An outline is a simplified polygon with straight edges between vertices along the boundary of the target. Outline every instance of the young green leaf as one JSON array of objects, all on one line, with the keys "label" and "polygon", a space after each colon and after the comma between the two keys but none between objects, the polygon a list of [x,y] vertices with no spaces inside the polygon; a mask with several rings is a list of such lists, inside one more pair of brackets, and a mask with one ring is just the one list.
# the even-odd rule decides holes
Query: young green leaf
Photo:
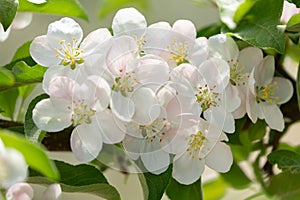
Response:
[{"label": "young green leaf", "polygon": [[18,1],[16,0],[0,0],[0,22],[2,25],[4,29],[4,31],[8,31],[7,30],[11,24],[12,23],[17,11],[18,7]]},{"label": "young green leaf", "polygon": [[139,173],[139,179],[144,192],[144,199],[147,200],[159,200],[161,199],[166,188],[169,182],[171,175],[172,167],[170,166],[167,171],[159,175],[155,175],[151,173]]},{"label": "young green leaf", "polygon": [[284,171],[288,171],[293,174],[300,174],[300,155],[294,152],[287,150],[278,150],[273,152],[268,155],[268,160],[273,164],[277,164],[279,169],[281,169]]},{"label": "young green leaf", "polygon": [[12,86],[15,82],[15,78],[11,71],[3,67],[0,67],[0,88],[3,87],[7,87]]},{"label": "young green leaf", "polygon": [[0,95],[0,109],[2,110],[1,114],[2,116],[10,118],[12,120],[14,120],[14,115],[16,104],[18,97],[19,93],[17,88],[13,88],[13,89],[1,92]]},{"label": "young green leaf", "polygon": [[[60,184],[64,192],[77,192],[88,193],[93,194],[106,199],[113,200],[117,200],[121,198],[117,190],[113,186],[109,185],[106,179],[103,175],[98,169],[93,166],[85,164],[75,165],[71,165],[67,163],[60,161],[54,161],[60,173],[61,177],[59,184]],[[30,177],[27,182],[38,184],[44,184],[48,185],[53,183],[53,181],[41,176],[37,173],[31,170]]]},{"label": "young green leaf", "polygon": [[55,14],[69,16],[74,17],[78,17],[80,18],[88,21],[88,17],[79,1],[77,0],[63,0],[65,1],[57,0],[47,0],[47,2],[42,4],[37,4],[31,3],[26,0],[19,0],[19,11],[28,12],[37,12],[47,14]]},{"label": "young green leaf", "polygon": [[204,199],[207,200],[212,200],[221,199],[224,195],[226,191],[227,185],[222,178],[218,177],[217,179],[207,182],[206,181],[203,185],[203,190],[202,188]]},{"label": "young green leaf", "polygon": [[50,179],[57,180],[59,179],[59,174],[53,162],[50,160],[45,152],[45,149],[38,145],[32,143],[21,137],[16,135],[11,132],[3,130],[0,130],[0,137],[6,147],[10,147],[14,148],[22,153],[28,165],[32,168],[38,171],[44,175],[50,178]]},{"label": "young green leaf", "polygon": [[269,0],[256,0],[252,6],[251,4],[250,10],[247,6],[248,11],[238,18],[239,22],[234,30],[224,30],[224,31],[233,33],[231,34],[242,40],[247,42],[252,45],[265,49],[274,49],[280,53],[284,53],[285,47],[285,40],[283,31],[279,30],[276,25],[279,25],[279,19],[281,15],[283,4],[283,0],[275,0],[277,1]]},{"label": "young green leaf", "polygon": [[166,193],[170,199],[175,200],[183,200],[181,199],[188,200],[201,200],[203,199],[201,183],[201,178],[197,181],[194,183],[190,185],[185,185],[178,183],[175,179],[171,178],[170,181],[170,182],[167,188]]},{"label": "young green leaf", "polygon": [[30,103],[28,107],[27,111],[25,115],[25,119],[24,128],[25,136],[29,141],[34,142],[39,142],[43,139],[40,136],[42,132],[35,124],[33,121],[32,116],[32,112],[36,104],[43,99],[45,99],[49,97],[47,94],[42,94],[33,99]]}]

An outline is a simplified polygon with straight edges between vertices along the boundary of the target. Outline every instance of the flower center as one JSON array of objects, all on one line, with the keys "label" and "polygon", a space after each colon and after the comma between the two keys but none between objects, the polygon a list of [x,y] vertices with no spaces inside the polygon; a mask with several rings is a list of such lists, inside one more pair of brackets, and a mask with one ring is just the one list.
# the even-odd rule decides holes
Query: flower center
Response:
[{"label": "flower center", "polygon": [[[90,108],[84,101],[85,100],[78,100],[77,102],[73,102],[73,107],[72,118],[71,120],[74,126],[82,124],[91,124],[91,116],[95,115],[96,111]],[[71,109],[71,107],[67,107],[70,109]]]},{"label": "flower center", "polygon": [[202,159],[201,153],[204,153],[203,149],[202,151],[204,145],[208,142],[208,140],[203,134],[201,131],[199,131],[195,134],[190,135],[190,138],[188,142],[188,147],[186,151],[188,152],[192,159],[194,159],[196,156],[199,160],[203,160]]},{"label": "flower center", "polygon": [[135,34],[134,33],[133,37],[135,40],[138,47],[138,51],[141,57],[142,55],[143,57],[144,53],[142,50],[143,47],[146,43],[145,37],[146,36],[142,35],[139,37]]},{"label": "flower center", "polygon": [[126,97],[128,92],[133,92],[134,90],[134,86],[140,82],[136,79],[136,75],[134,71],[132,72],[126,72],[125,74],[123,69],[120,69],[120,72],[123,73],[121,76],[115,78],[115,82],[113,86],[112,85],[112,90],[119,92],[120,91],[122,95]]},{"label": "flower center", "polygon": [[201,104],[201,107],[203,112],[210,108],[211,106],[215,106],[215,108],[218,104],[217,103],[218,98],[217,98],[219,94],[215,92],[213,92],[213,90],[215,87],[215,86],[211,89],[208,88],[207,84],[203,87],[201,86],[195,89],[199,90],[197,91],[199,92],[195,94],[196,100],[197,103]]},{"label": "flower center", "polygon": [[278,85],[278,82],[274,81],[273,84],[265,84],[264,86],[258,87],[257,85],[256,89],[257,97],[256,96],[257,103],[264,102],[271,103],[269,104],[274,104],[278,101],[280,97],[277,95],[277,91],[280,89]]},{"label": "flower center", "polygon": [[249,77],[249,73],[245,71],[247,67],[245,66],[241,66],[240,67],[238,59],[237,61],[231,60],[226,61],[229,63],[230,67],[230,78],[231,84],[237,86],[244,85],[246,84]]},{"label": "flower center", "polygon": [[171,125],[170,124],[167,120],[166,118],[158,118],[151,124],[146,126],[144,125],[140,125],[139,127],[142,132],[142,135],[144,135],[146,139],[149,143],[154,141],[153,140],[157,137],[159,137],[161,143],[162,139],[163,135],[164,136],[166,131],[169,130]]},{"label": "flower center", "polygon": [[171,55],[169,59],[169,60],[173,60],[179,65],[183,63],[189,63],[187,59],[188,51],[188,43],[186,40],[184,43],[180,42],[177,42],[177,39],[175,38],[174,37],[172,45],[168,45],[167,48],[169,51],[169,52]]},{"label": "flower center", "polygon": [[56,53],[57,51],[56,58],[62,59],[61,60],[61,65],[66,66],[70,65],[71,69],[75,69],[76,65],[76,64],[80,64],[84,62],[84,60],[82,56],[82,52],[83,54],[84,50],[80,49],[77,45],[78,40],[74,38],[73,37],[72,45],[71,43],[67,43],[67,45],[65,40],[61,40],[59,43],[61,46],[61,48],[55,48]]}]

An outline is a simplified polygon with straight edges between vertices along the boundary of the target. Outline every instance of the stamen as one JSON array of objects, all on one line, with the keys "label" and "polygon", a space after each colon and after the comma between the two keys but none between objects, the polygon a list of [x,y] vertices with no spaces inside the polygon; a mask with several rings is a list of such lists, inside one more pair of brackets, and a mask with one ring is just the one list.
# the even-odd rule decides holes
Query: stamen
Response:
[{"label": "stamen", "polygon": [[77,102],[73,102],[73,111],[71,121],[74,126],[82,124],[91,124],[91,116],[95,115],[96,111],[90,108],[84,101],[85,100],[78,100]]},{"label": "stamen", "polygon": [[250,76],[248,72],[245,72],[245,71],[247,67],[245,66],[240,66],[239,64],[239,60],[234,61],[233,59],[227,61],[230,66],[230,78],[231,84],[237,86],[244,85],[246,84],[249,77]]},{"label": "stamen", "polygon": [[210,108],[212,106],[218,106],[217,100],[219,100],[218,96],[219,94],[215,92],[213,92],[213,90],[215,87],[215,86],[211,89],[209,89],[207,84],[203,87],[202,88],[201,86],[195,89],[198,90],[198,93],[195,94],[196,100],[197,103],[201,104],[202,110],[203,112]]},{"label": "stamen", "polygon": [[203,147],[208,141],[208,139],[203,135],[201,131],[199,131],[195,134],[191,134],[190,137],[190,139],[188,143],[188,148],[185,150],[188,152],[192,159],[196,158],[195,157],[200,160],[202,160],[201,152],[202,153],[204,152],[202,151]]},{"label": "stamen", "polygon": [[270,84],[265,84],[264,86],[258,87],[257,85],[256,90],[257,95],[256,99],[257,103],[264,102],[266,102],[272,104],[276,104],[277,102],[280,98],[277,94],[277,91],[280,89],[277,82],[275,80],[274,82]]},{"label": "stamen", "polygon": [[175,38],[174,37],[172,45],[168,45],[167,48],[169,51],[171,55],[169,59],[172,60],[173,60],[179,65],[183,63],[189,63],[187,59],[188,51],[189,45],[188,47],[188,43],[186,40],[184,43],[180,42],[177,42],[177,39]]}]

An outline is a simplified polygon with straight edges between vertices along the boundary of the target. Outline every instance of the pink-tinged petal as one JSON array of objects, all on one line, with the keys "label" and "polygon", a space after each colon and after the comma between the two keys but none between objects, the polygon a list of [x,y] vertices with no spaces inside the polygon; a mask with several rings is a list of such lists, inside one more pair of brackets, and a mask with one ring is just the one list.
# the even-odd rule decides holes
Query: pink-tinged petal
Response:
[{"label": "pink-tinged petal", "polygon": [[224,108],[216,107],[214,107],[204,112],[204,118],[215,126],[223,130],[228,133],[233,133],[235,130],[235,122],[233,117],[232,114],[225,111]]},{"label": "pink-tinged petal", "polygon": [[222,142],[218,142],[213,148],[210,152],[205,158],[205,162],[207,166],[216,171],[224,173],[229,171],[231,166],[233,162],[233,158],[231,150],[229,146]]},{"label": "pink-tinged petal", "polygon": [[246,100],[246,111],[248,116],[254,124],[255,123],[256,123],[259,113],[259,106],[257,102],[256,97],[250,92],[252,91],[247,91]]},{"label": "pink-tinged petal", "polygon": [[111,111],[112,110],[107,109],[104,111],[100,112],[96,114],[97,126],[101,133],[102,134],[103,142],[109,144],[114,144],[120,142],[124,139],[126,131],[125,124],[118,119],[114,117]]},{"label": "pink-tinged petal", "polygon": [[132,96],[132,101],[134,102],[135,108],[135,112],[133,118],[135,122],[141,125],[147,125],[152,123],[158,117],[159,117],[161,110],[159,103],[156,97],[154,92],[149,88],[142,87],[137,89],[136,90]]},{"label": "pink-tinged petal", "polygon": [[216,57],[221,58],[227,61],[232,59],[235,60],[237,59],[239,54],[239,50],[237,45],[234,40],[230,37],[224,34],[219,34],[209,38],[208,42],[211,50],[211,54]]},{"label": "pink-tinged petal", "polygon": [[59,44],[61,40],[65,40],[66,44],[70,43],[71,44],[75,43],[74,42],[74,38],[77,40],[76,45],[77,47],[81,41],[83,36],[83,32],[79,24],[72,19],[67,17],[64,17],[58,21],[52,22],[54,23],[49,24],[48,28],[47,37],[48,43],[53,47],[61,48],[60,47],[62,46]]},{"label": "pink-tinged petal", "polygon": [[189,60],[191,64],[195,66],[199,66],[202,63],[208,58],[209,54],[208,40],[204,37],[201,37],[196,39],[193,47],[192,48],[192,52],[188,55],[187,59]]},{"label": "pink-tinged petal", "polygon": [[204,83],[208,85],[210,89],[214,88],[214,92],[221,93],[222,93],[227,86],[229,82],[230,74],[230,69],[228,63],[221,59],[217,58],[209,58],[211,59],[205,61],[201,64],[199,68],[199,72],[204,79]]},{"label": "pink-tinged petal", "polygon": [[5,41],[8,37],[10,33],[11,29],[11,27],[9,27],[5,32],[4,29],[1,23],[0,24],[0,42],[1,42]]},{"label": "pink-tinged petal", "polygon": [[73,80],[68,78],[69,77],[58,76],[51,80],[49,88],[49,94],[52,100],[52,101],[56,102],[57,101],[61,102],[65,102],[65,104],[71,104],[72,101],[74,97],[75,88],[80,86]]},{"label": "pink-tinged petal", "polygon": [[111,34],[107,28],[101,28],[94,31],[93,31],[86,36],[80,45],[80,48],[85,50],[84,54],[98,53],[105,54],[110,45],[109,45],[110,43],[109,42],[112,37]]},{"label": "pink-tinged petal", "polygon": [[134,102],[133,102],[131,98],[125,97],[119,92],[112,92],[112,94],[110,102],[110,107],[112,111],[113,114],[120,119],[126,122],[132,121],[131,120],[134,114],[135,110]]},{"label": "pink-tinged petal", "polygon": [[174,87],[173,87],[171,82],[169,82],[167,83],[162,86],[156,91],[156,95],[160,103],[163,107],[166,107],[167,105],[177,94],[176,94],[177,92]]},{"label": "pink-tinged petal", "polygon": [[113,19],[112,25],[112,29],[115,35],[127,34],[128,32],[133,33],[135,33],[135,31],[143,30],[146,29],[147,25],[147,23],[145,17],[138,11],[134,8],[123,8],[125,9],[120,9],[116,14]]},{"label": "pink-tinged petal", "polygon": [[194,24],[189,20],[178,20],[176,21],[175,21],[172,27],[173,31],[175,31],[187,37],[191,37],[189,38],[194,39],[196,38],[196,29]]},{"label": "pink-tinged petal", "polygon": [[[276,104],[283,104],[290,100],[293,94],[293,86],[291,82],[287,79],[278,77],[274,77],[272,83],[276,89],[277,86],[278,88],[278,90],[276,90],[276,94],[274,94],[280,98],[276,100]],[[276,85],[275,83],[276,81]]]},{"label": "pink-tinged petal", "polygon": [[57,109],[53,104],[50,99],[45,99],[36,104],[36,106],[33,111],[33,120],[36,125],[39,129],[44,130],[50,132],[55,132],[60,131],[67,127],[68,127],[72,124],[71,121],[71,112],[66,112],[66,110]]},{"label": "pink-tinged petal", "polygon": [[[243,117],[246,113],[246,95],[247,91],[245,90],[248,90],[244,87],[237,87],[240,100],[240,104],[238,108],[237,109],[232,112],[234,113],[232,113],[235,119],[239,119]],[[233,86],[230,84],[231,87],[236,87],[234,86]]]},{"label": "pink-tinged petal", "polygon": [[146,55],[139,60],[139,65],[136,70],[136,74],[138,81],[142,84],[152,84],[156,87],[160,86],[161,84],[166,82],[169,78],[169,67],[167,63],[165,61],[158,57],[154,56],[148,56]]},{"label": "pink-tinged petal", "polygon": [[289,1],[284,1],[284,4],[282,14],[280,20],[286,23],[287,23],[292,16],[300,12],[300,9],[296,7],[297,6],[293,3],[287,2]]},{"label": "pink-tinged petal", "polygon": [[180,183],[185,185],[189,185],[193,183],[199,179],[202,174],[204,170],[205,163],[203,159],[202,160],[196,159],[192,159],[190,155],[187,153],[185,153],[179,157],[175,156],[173,164],[173,169],[172,174],[173,178],[179,182]]},{"label": "pink-tinged petal", "polygon": [[93,120],[91,124],[86,124],[77,126],[73,131],[70,139],[71,143],[71,149],[75,156],[78,161],[84,163],[89,162],[95,159],[98,155],[102,148],[103,142],[103,140],[98,128],[97,127],[97,122]]},{"label": "pink-tinged petal", "polygon": [[60,61],[60,59],[58,58],[56,58],[56,53],[57,54],[53,47],[48,43],[47,36],[45,35],[41,36],[39,36],[35,38],[32,42],[30,46],[30,53],[33,59],[39,64],[43,66],[50,67],[56,66],[59,65]]},{"label": "pink-tinged petal", "polygon": [[[112,45],[110,49],[107,54],[106,61],[108,67],[111,73],[115,76],[119,76],[122,74],[133,70],[134,69],[130,68],[132,62],[134,62],[137,56],[138,48],[138,47],[135,40],[131,37],[127,36],[122,36],[120,37],[114,38],[112,41]],[[133,68],[137,67],[135,66],[135,64]]]},{"label": "pink-tinged petal", "polygon": [[280,132],[283,131],[284,127],[284,120],[283,115],[280,109],[277,105],[264,103],[260,103],[263,104],[259,107],[261,108],[264,115],[265,120],[268,125],[271,129],[274,129],[280,131]]},{"label": "pink-tinged petal", "polygon": [[225,90],[225,105],[224,105],[227,112],[231,112],[230,113],[236,110],[241,104],[241,100],[239,95],[239,91],[238,88],[230,84],[229,83]]},{"label": "pink-tinged petal", "polygon": [[9,188],[6,193],[6,199],[11,200],[31,200],[33,197],[34,192],[33,191],[32,187],[27,183],[16,183]]},{"label": "pink-tinged petal", "polygon": [[165,152],[161,149],[158,149],[153,151],[141,154],[141,159],[143,162],[146,169],[150,172],[157,175],[162,173],[167,170],[170,163],[170,158],[169,154]]},{"label": "pink-tinged petal", "polygon": [[269,55],[264,58],[255,70],[255,72],[254,77],[258,86],[262,86],[262,85],[271,83],[272,80],[274,75],[275,69],[275,62],[274,57]]},{"label": "pink-tinged petal", "polygon": [[62,199],[62,190],[60,184],[54,183],[56,184],[51,184],[45,191],[43,195],[44,199],[45,200],[58,200]]},{"label": "pink-tinged petal", "polygon": [[255,66],[258,66],[263,59],[263,54],[262,50],[256,47],[249,47],[242,49],[240,52],[238,59],[240,67],[246,67],[243,72],[247,72],[250,73]]},{"label": "pink-tinged petal", "polygon": [[14,29],[22,29],[26,27],[31,23],[33,14],[31,13],[25,13],[17,12],[13,22],[11,26],[13,30]]}]

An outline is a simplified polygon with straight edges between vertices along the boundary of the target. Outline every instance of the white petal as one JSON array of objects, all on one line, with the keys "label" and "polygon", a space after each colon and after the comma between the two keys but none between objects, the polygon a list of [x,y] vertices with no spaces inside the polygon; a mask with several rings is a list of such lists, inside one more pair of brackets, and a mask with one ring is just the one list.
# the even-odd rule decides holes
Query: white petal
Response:
[{"label": "white petal", "polygon": [[255,72],[254,77],[257,83],[255,83],[259,86],[263,86],[262,85],[271,83],[272,80],[274,75],[275,69],[275,62],[274,57],[269,55],[264,58],[259,65],[255,70]]},{"label": "white petal", "polygon": [[143,143],[144,139],[145,138],[142,138],[134,137],[130,135],[126,135],[122,143],[126,153],[133,159],[135,160],[138,159],[141,151],[141,147]]},{"label": "white petal", "polygon": [[132,32],[141,30],[146,29],[147,25],[147,23],[145,17],[138,11],[134,8],[123,8],[125,9],[120,9],[116,14],[113,19],[112,25],[112,29],[114,33],[114,35],[118,35],[125,34],[128,32]]},{"label": "white petal", "polygon": [[60,184],[54,183],[56,184],[51,184],[46,190],[43,195],[44,196],[44,200],[60,200],[62,197],[62,192]]},{"label": "white petal", "polygon": [[50,100],[51,99],[45,99],[36,104],[36,106],[33,111],[33,120],[37,127],[43,130],[50,132],[55,132],[60,131],[67,127],[71,125],[71,112],[67,112],[64,110],[57,109]]},{"label": "white petal", "polygon": [[215,107],[205,111],[204,114],[205,119],[207,120],[214,125],[228,133],[233,133],[235,130],[235,122],[233,117],[232,114],[225,111],[224,108]]},{"label": "white petal", "polygon": [[166,170],[167,170],[170,162],[170,159],[169,154],[160,149],[154,151],[141,154],[141,159],[143,162],[146,169],[150,172],[157,175],[160,174]]},{"label": "white petal", "polygon": [[173,163],[173,168],[172,175],[175,180],[182,184],[189,185],[193,183],[199,179],[203,172],[205,163],[204,160],[192,159],[191,156],[187,153],[185,153],[178,158],[175,157],[175,161]]},{"label": "white petal", "polygon": [[175,31],[182,34],[183,35],[187,37],[191,37],[189,38],[194,39],[196,38],[196,29],[194,24],[189,20],[178,20],[176,21],[175,21],[172,27],[174,31]]},{"label": "white petal", "polygon": [[13,30],[14,29],[22,29],[26,27],[31,23],[33,14],[31,13],[25,13],[17,12],[13,22],[11,26]]},{"label": "white petal", "polygon": [[190,54],[189,54],[187,59],[191,62],[190,63],[194,65],[194,66],[198,66],[205,61],[208,57],[209,53],[208,40],[204,37],[200,37],[195,40],[194,47],[191,47],[192,49]]},{"label": "white petal", "polygon": [[247,91],[246,102],[246,109],[248,117],[250,118],[253,123],[256,123],[259,113],[259,106],[256,100],[256,97],[249,91]]},{"label": "white petal", "polygon": [[126,122],[132,121],[131,120],[134,114],[135,110],[134,102],[129,98],[124,96],[118,92],[114,92],[113,90],[110,104],[110,106],[113,114],[120,119]]},{"label": "white petal", "polygon": [[11,186],[16,183],[25,181],[25,180],[27,176],[28,167],[22,154],[18,151],[14,149],[10,148],[6,148],[4,153],[5,154],[1,155],[0,154],[1,168],[2,166],[5,174],[8,175],[4,181],[0,183],[0,186],[7,189]]},{"label": "white petal", "polygon": [[5,32],[4,29],[1,23],[0,24],[0,42],[1,42],[5,41],[8,37],[10,33],[11,27],[9,27]]},{"label": "white petal", "polygon": [[263,58],[263,54],[261,49],[254,47],[248,47],[241,50],[238,58],[240,66],[241,67],[246,66],[246,68],[244,72],[246,72],[250,73],[254,67],[259,65]]},{"label": "white petal", "polygon": [[171,30],[172,28],[170,24],[168,23],[170,22],[160,21],[162,22],[157,22],[152,24],[148,26],[148,29],[152,29],[150,28],[156,29],[160,29]]},{"label": "white petal", "polygon": [[124,123],[122,122],[118,119],[113,116],[111,111],[108,109],[106,109],[106,110],[96,114],[97,124],[98,128],[102,134],[103,142],[108,144],[112,144],[120,142],[124,139],[126,130]]},{"label": "white petal", "polygon": [[261,107],[263,113],[265,118],[265,120],[268,125],[271,129],[274,129],[279,131],[283,131],[284,127],[284,122],[283,115],[280,109],[277,105],[272,104],[262,103],[263,104]]},{"label": "white petal", "polygon": [[210,152],[205,158],[205,162],[207,166],[214,170],[218,172],[223,172],[221,173],[227,172],[229,171],[231,166],[233,162],[233,158],[231,150],[229,146],[222,142],[218,142],[213,148]]},{"label": "white petal", "polygon": [[34,192],[33,191],[32,187],[27,183],[16,183],[10,187],[6,193],[6,199],[11,200],[31,200],[33,197]]},{"label": "white petal", "polygon": [[[239,119],[243,117],[246,113],[246,95],[247,91],[245,90],[248,90],[244,87],[237,87],[240,100],[240,106],[232,113],[235,119]],[[236,87],[234,86],[233,86],[230,84],[231,87]]]},{"label": "white petal", "polygon": [[133,92],[132,99],[133,103],[134,101],[135,108],[135,112],[133,118],[138,124],[143,125],[147,125],[152,123],[160,114],[160,106],[158,101],[154,93],[151,89],[143,87],[142,88],[138,88],[134,94]]},{"label": "white petal", "polygon": [[274,78],[272,82],[273,86],[275,81],[276,83],[277,81],[277,86],[274,87],[276,87],[278,86],[279,88],[275,95],[279,97],[279,99],[275,102],[278,104],[283,104],[285,103],[292,97],[293,93],[293,86],[291,82],[287,79],[278,77],[274,77]]},{"label": "white petal", "polygon": [[71,148],[76,158],[79,162],[83,162],[83,163],[91,161],[97,157],[102,148],[103,143],[101,135],[98,129],[97,130],[97,125],[92,123],[90,124],[80,125],[76,127],[73,131],[70,139],[71,143]]},{"label": "white petal", "polygon": [[239,96],[239,93],[238,88],[230,84],[229,83],[225,90],[225,99],[226,105],[225,103],[225,108],[227,112],[232,112],[236,110],[241,104],[241,100]]},{"label": "white petal", "polygon": [[73,41],[74,37],[77,41],[76,43],[78,47],[80,41],[81,41],[83,36],[83,32],[79,24],[72,19],[67,17],[65,17],[57,21],[54,22],[48,25],[47,39],[51,46],[54,47],[60,48],[61,47],[59,43],[61,40],[65,40],[66,44],[69,43],[71,44],[75,42]]},{"label": "white petal", "polygon": [[79,86],[74,80],[67,78],[69,77],[58,76],[51,80],[49,88],[49,94],[51,98],[51,99],[55,100],[68,102],[71,103],[74,97],[73,97],[74,95],[75,87],[79,87]]},{"label": "white petal", "polygon": [[55,57],[56,53],[56,52],[53,47],[52,48],[48,42],[47,37],[48,36],[42,35],[44,36],[39,36],[35,38],[32,42],[30,46],[30,53],[33,59],[39,64],[43,66],[50,67],[54,66],[59,65],[60,61],[61,60]]},{"label": "white petal", "polygon": [[36,4],[42,4],[47,2],[47,0],[26,0],[29,2]]},{"label": "white petal", "polygon": [[235,60],[237,59],[239,54],[239,50],[237,45],[232,38],[224,34],[219,34],[209,38],[208,43],[209,41],[209,46],[211,50],[212,55],[216,57],[222,58],[227,61],[232,59]]}]

